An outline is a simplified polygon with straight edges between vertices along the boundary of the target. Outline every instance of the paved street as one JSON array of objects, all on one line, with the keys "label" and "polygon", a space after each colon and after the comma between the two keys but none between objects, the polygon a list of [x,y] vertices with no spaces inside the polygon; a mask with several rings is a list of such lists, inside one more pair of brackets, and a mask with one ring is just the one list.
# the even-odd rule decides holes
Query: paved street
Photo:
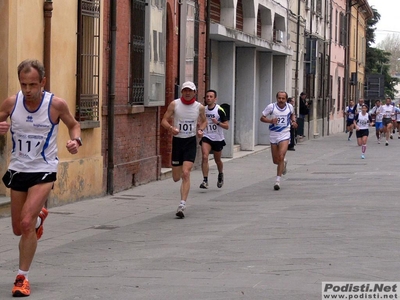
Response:
[{"label": "paved street", "polygon": [[[400,172],[398,156],[400,145],[397,134],[388,147],[378,145],[372,131],[365,160],[360,159],[361,150],[354,141],[348,142],[345,133],[303,142],[296,146],[296,151],[288,153],[288,172],[281,183],[281,191],[273,191],[276,168],[272,165],[269,149],[225,162],[225,184],[221,190],[216,187],[216,167],[212,165],[209,190],[198,189],[202,179],[201,170],[192,171],[192,189],[189,196],[185,219],[175,219],[175,211],[179,203],[179,183],[174,183],[171,179],[155,182],[110,196],[88,200],[51,209],[45,224],[45,230],[29,275],[32,293],[30,299],[71,299],[202,300],[262,299],[273,300],[306,300],[321,299],[321,281],[400,281],[400,209],[399,192]],[[0,223],[0,299],[11,299],[11,290],[18,266],[17,238],[12,235],[9,218],[1,218]]]}]

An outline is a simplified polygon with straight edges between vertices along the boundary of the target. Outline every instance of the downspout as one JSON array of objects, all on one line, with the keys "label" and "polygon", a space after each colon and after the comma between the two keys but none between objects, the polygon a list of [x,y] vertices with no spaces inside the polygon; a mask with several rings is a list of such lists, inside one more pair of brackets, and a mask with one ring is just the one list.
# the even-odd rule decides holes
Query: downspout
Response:
[{"label": "downspout", "polygon": [[[351,10],[351,6],[350,1],[347,1],[346,4],[346,23],[345,48],[345,63],[344,70],[345,74],[344,94],[344,103],[343,112],[345,109],[346,105],[350,104],[349,103],[349,64],[350,58],[349,60],[350,52],[350,33],[349,35],[350,30]],[[346,128],[346,117],[344,113],[343,116],[343,123],[344,127],[342,128]]]},{"label": "downspout", "polygon": [[[318,69],[316,66],[315,70],[315,74],[313,79],[314,83],[314,92],[313,90],[314,97],[312,102],[313,116],[313,138],[316,138],[319,134],[317,130],[318,124],[318,116],[317,112],[318,98],[317,100],[318,92]],[[313,32],[313,26],[312,28],[313,23],[314,1],[311,1],[310,25],[310,34],[312,38]],[[316,62],[317,62],[319,54],[318,39],[316,42],[316,49],[315,58]],[[309,138],[310,126],[310,114],[308,114],[308,136]]]},{"label": "downspout", "polygon": [[53,4],[52,0],[45,0],[44,5],[44,53],[43,62],[46,72],[46,82],[45,87],[44,87],[46,91],[50,91],[51,69],[51,21],[53,8]]},{"label": "downspout", "polygon": [[358,80],[359,76],[358,72],[359,58],[359,52],[358,54],[359,48],[359,41],[358,37],[359,31],[359,8],[357,5],[357,10],[356,29],[356,35],[355,39],[356,51],[356,78],[354,86],[355,86],[355,99],[357,104],[358,104],[359,94]]},{"label": "downspout", "polygon": [[300,18],[301,8],[300,10],[301,4],[301,0],[298,0],[297,20],[297,31],[296,50],[296,54],[295,73],[295,93],[294,97],[297,104],[297,115],[299,115],[299,105],[300,107],[299,98],[299,60],[300,40]]},{"label": "downspout", "polygon": [[115,88],[116,58],[116,41],[117,21],[116,17],[117,7],[117,0],[110,0],[110,42],[109,65],[109,83],[108,102],[107,107],[108,129],[108,152],[107,175],[107,193],[113,196],[114,188],[114,125],[114,114],[115,92]]},{"label": "downspout", "polygon": [[[330,31],[328,47],[328,54],[329,60],[328,67],[328,71],[327,73],[329,77],[327,82],[328,86],[328,91],[329,103],[332,104],[332,89],[330,78],[331,74],[331,53],[332,33],[332,29],[333,15],[332,17],[333,11],[333,7],[331,2],[330,11],[330,19],[329,23],[330,25]],[[329,109],[327,116],[327,134],[329,137],[330,133],[330,111]],[[332,105],[328,108],[331,109]]]},{"label": "downspout", "polygon": [[211,62],[211,43],[210,36],[211,8],[211,0],[207,0],[206,17],[206,62],[205,83],[205,89],[206,91],[210,89],[210,82]]},{"label": "downspout", "polygon": [[[320,74],[323,76],[322,85],[322,136],[325,136],[325,117],[327,121],[328,124],[329,120],[329,111],[327,114],[327,104],[326,102],[327,96],[326,92],[330,93],[329,92],[329,81],[330,77],[329,69],[330,61],[330,57],[328,57],[328,61],[326,56],[328,44],[326,35],[327,29],[328,13],[327,15],[328,7],[328,2],[329,1],[325,0],[324,19],[324,28],[323,51],[324,57],[323,62],[324,60],[323,69],[323,74]],[[329,131],[329,126],[327,123],[327,127]]]}]

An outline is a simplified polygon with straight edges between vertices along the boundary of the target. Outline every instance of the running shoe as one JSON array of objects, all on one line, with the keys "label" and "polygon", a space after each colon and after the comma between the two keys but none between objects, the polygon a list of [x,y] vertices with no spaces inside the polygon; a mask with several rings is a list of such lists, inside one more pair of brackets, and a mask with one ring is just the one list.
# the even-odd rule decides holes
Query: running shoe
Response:
[{"label": "running shoe", "polygon": [[382,142],[378,139],[377,142],[379,144]]},{"label": "running shoe", "polygon": [[400,136],[397,138],[400,139]]},{"label": "running shoe", "polygon": [[199,187],[203,189],[208,189],[208,182],[204,181],[200,184],[200,186]]},{"label": "running shoe", "polygon": [[40,219],[41,217],[41,222],[40,226],[36,229],[37,239],[38,241],[42,236],[44,231],[43,224],[48,215],[48,211],[47,209],[43,207],[39,214]]},{"label": "running shoe", "polygon": [[30,295],[30,285],[28,279],[27,281],[24,275],[17,275],[16,279],[14,283],[14,286],[12,290],[12,296],[15,297],[25,297]]},{"label": "running shoe", "polygon": [[287,172],[287,164],[288,162],[285,158],[284,161],[284,168],[282,174],[283,175],[285,175]]},{"label": "running shoe", "polygon": [[365,155],[363,153],[361,156],[362,159],[365,159]]},{"label": "running shoe", "polygon": [[184,213],[185,207],[185,205],[184,204],[180,204],[178,207],[176,214],[176,216],[180,218],[184,218],[185,217],[183,211]]},{"label": "running shoe", "polygon": [[390,138],[391,139],[393,139],[393,135],[391,133]]},{"label": "running shoe", "polygon": [[351,138],[349,136],[348,141],[351,141]]},{"label": "running shoe", "polygon": [[218,188],[222,188],[224,182],[223,173],[220,173],[218,176],[217,186]]},{"label": "running shoe", "polygon": [[277,180],[274,186],[274,190],[279,190],[280,188],[280,182],[278,181]]},{"label": "running shoe", "polygon": [[385,143],[385,146],[388,146],[389,144],[387,140]]}]

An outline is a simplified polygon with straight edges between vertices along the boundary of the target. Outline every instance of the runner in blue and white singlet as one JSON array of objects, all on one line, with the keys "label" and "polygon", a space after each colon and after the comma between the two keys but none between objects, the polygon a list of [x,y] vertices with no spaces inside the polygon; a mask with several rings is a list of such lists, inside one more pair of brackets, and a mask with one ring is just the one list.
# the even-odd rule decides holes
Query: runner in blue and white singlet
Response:
[{"label": "runner in blue and white singlet", "polygon": [[290,129],[292,125],[295,129],[297,128],[296,115],[295,117],[293,106],[287,102],[288,96],[286,92],[281,91],[276,94],[276,102],[268,105],[263,111],[260,120],[261,122],[269,124],[271,151],[273,163],[277,165],[277,175],[274,190],[280,190],[280,182],[281,176],[286,174],[286,169],[287,161],[285,158],[289,143],[290,137]]},{"label": "runner in blue and white singlet", "polygon": [[294,112],[294,108],[291,104],[287,103],[284,108],[280,108],[276,103],[271,103],[266,107],[262,113],[263,116],[273,118],[277,118],[277,124],[272,123],[269,125],[270,135],[270,144],[277,144],[282,141],[290,139],[290,122],[291,116]]}]

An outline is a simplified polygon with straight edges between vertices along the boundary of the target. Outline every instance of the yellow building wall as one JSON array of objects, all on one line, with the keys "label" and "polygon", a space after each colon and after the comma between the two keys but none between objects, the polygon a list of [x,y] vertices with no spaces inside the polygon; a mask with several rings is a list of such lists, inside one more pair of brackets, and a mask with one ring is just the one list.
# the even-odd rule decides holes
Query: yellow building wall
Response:
[{"label": "yellow building wall", "polygon": [[[44,55],[43,51],[44,37],[44,15],[43,10],[44,0],[8,0],[0,2],[0,37],[2,41],[6,41],[0,49],[0,78],[2,87],[0,91],[1,99],[16,93],[20,89],[17,74],[17,66],[24,59],[38,59],[43,62]],[[58,145],[58,155],[60,160],[58,174],[54,189],[48,202],[48,206],[55,206],[85,198],[97,196],[104,193],[102,189],[103,173],[103,159],[101,153],[101,128],[87,129],[82,130],[83,147],[80,147],[78,155],[72,155],[67,151],[65,146],[69,136],[67,128],[61,121],[59,128]],[[73,115],[76,107],[77,23],[77,1],[53,1],[53,12],[51,20],[51,44],[50,91],[56,95],[66,100]],[[7,161],[6,165],[2,162],[1,169],[3,175],[7,166],[11,149],[11,143],[9,135],[6,140],[7,152],[1,152],[1,139],[0,143],[0,162]],[[8,195],[8,191],[1,182],[0,194]]]},{"label": "yellow building wall", "polygon": [[[351,9],[350,36],[350,40],[349,44],[350,48],[349,55],[350,53],[349,68],[349,78],[351,78],[351,73],[357,72],[357,80],[358,82],[356,86],[352,86],[352,91],[354,88],[358,89],[358,94],[359,98],[362,98],[364,94],[364,89],[366,53],[365,54],[366,48],[365,42],[366,40],[366,28],[367,24],[365,16],[361,11],[357,12],[356,6],[353,6]],[[356,101],[358,100],[350,94],[350,98]],[[353,95],[355,94],[353,90]]]}]

